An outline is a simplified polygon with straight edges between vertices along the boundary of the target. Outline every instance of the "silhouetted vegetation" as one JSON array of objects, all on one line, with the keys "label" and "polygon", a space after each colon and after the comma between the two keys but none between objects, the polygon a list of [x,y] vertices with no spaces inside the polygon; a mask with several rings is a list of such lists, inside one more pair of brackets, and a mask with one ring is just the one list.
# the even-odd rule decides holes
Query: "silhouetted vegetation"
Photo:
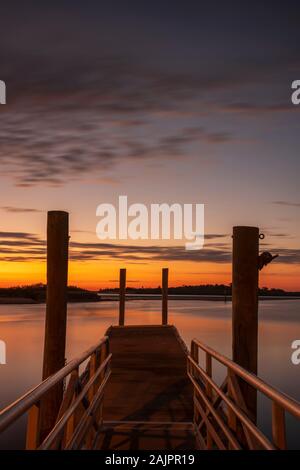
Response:
[{"label": "silhouetted vegetation", "polygon": [[[231,296],[232,292],[231,285],[217,284],[204,284],[202,285],[186,285],[175,287],[169,287],[168,292],[173,295],[210,295]],[[289,292],[282,289],[278,289],[264,287],[259,289],[259,296],[300,296],[300,292]],[[139,288],[131,287],[127,287],[126,290],[127,293],[138,294],[161,294],[161,287],[159,286],[155,288],[147,288],[143,287]],[[116,288],[108,288],[100,289],[98,293],[116,293],[120,290],[117,286]]]},{"label": "silhouetted vegetation", "polygon": [[[46,301],[46,285],[42,284],[37,284],[33,285],[29,285],[4,288],[0,288],[0,303],[14,303],[15,300],[17,303],[42,303]],[[231,297],[231,285],[217,284],[214,285],[208,284],[203,285],[185,285],[177,287],[169,287],[169,295],[191,295],[218,296]],[[68,286],[68,302],[97,302],[101,300],[101,295],[99,296],[97,292],[91,291],[74,286]],[[260,296],[276,296],[280,297],[289,296],[300,296],[300,292],[288,292],[281,289],[271,289],[264,287],[258,290]],[[161,294],[161,286],[154,288],[147,288],[127,287],[127,293],[138,294]],[[119,293],[119,287],[114,288],[105,288],[99,290],[99,294],[104,293]]]},{"label": "silhouetted vegetation", "polygon": [[[0,288],[0,298],[15,299],[24,299],[31,300],[37,303],[42,303],[46,301],[46,285],[42,284],[37,284],[33,285],[29,285],[5,288]],[[68,286],[68,293],[67,297],[69,302],[91,302],[100,301],[99,297],[96,292],[94,292],[74,286]]]}]

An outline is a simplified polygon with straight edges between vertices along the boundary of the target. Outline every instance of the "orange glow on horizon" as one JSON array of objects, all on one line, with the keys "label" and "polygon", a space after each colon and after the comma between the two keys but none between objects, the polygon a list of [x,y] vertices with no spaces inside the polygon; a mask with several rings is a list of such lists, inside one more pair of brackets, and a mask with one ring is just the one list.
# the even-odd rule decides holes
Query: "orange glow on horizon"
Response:
[{"label": "orange glow on horizon", "polygon": [[[127,286],[142,287],[156,287],[161,285],[161,269],[169,266],[169,286],[209,284],[231,284],[231,263],[197,263],[180,261],[167,263],[149,260],[149,263],[122,263],[118,260],[100,260],[102,261],[76,262],[69,261],[69,284],[88,289],[95,290],[106,287],[118,287],[119,277],[119,268],[127,267]],[[46,262],[0,262],[0,287],[7,287],[40,283],[46,283]],[[299,291],[299,268],[295,265],[279,264],[275,262],[260,273],[260,287],[279,288],[292,291]]]}]

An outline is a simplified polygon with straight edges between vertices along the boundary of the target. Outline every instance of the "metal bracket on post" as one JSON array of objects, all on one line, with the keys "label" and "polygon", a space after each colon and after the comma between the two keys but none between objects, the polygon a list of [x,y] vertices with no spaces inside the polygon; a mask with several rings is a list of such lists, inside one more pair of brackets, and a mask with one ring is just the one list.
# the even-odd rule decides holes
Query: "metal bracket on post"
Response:
[{"label": "metal bracket on post", "polygon": [[273,255],[269,252],[264,252],[260,254],[258,258],[258,269],[261,270],[262,270],[264,266],[268,265],[270,263],[276,258],[280,255],[277,255],[279,254]]}]

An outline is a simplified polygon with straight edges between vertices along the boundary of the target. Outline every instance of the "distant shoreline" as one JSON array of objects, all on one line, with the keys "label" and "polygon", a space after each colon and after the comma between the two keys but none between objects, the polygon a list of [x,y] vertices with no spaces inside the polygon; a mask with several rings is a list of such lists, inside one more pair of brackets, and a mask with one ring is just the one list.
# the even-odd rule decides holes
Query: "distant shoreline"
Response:
[{"label": "distant shoreline", "polygon": [[[202,301],[231,302],[232,300],[231,296],[215,295],[177,295],[171,294],[168,299],[171,301],[175,300],[178,301],[188,300],[195,301]],[[27,305],[45,304],[45,301],[37,301],[33,299],[25,298],[10,298],[0,297],[0,305]],[[114,302],[118,302],[118,295],[107,295],[102,298],[100,297],[98,301],[85,299],[73,301],[68,301],[68,304],[77,303],[91,303]],[[142,295],[137,294],[135,295],[130,295],[125,301],[144,300],[160,300],[162,296],[154,294]],[[259,301],[274,300],[300,300],[300,296],[259,296]]]},{"label": "distant shoreline", "polygon": [[2,299],[0,296],[0,305],[7,305],[11,304],[15,305],[22,304],[36,304],[41,303],[32,299],[24,298],[12,298],[8,297],[8,298],[3,297]]},{"label": "distant shoreline", "polygon": [[[168,292],[168,299],[177,301],[181,300],[230,302],[232,293],[230,285],[218,284],[205,284],[201,285],[186,285],[175,287],[169,287]],[[47,295],[47,286],[43,284],[30,285],[0,288],[0,305],[45,304]],[[101,289],[97,291],[93,291],[70,285],[67,288],[67,303],[93,303],[115,301],[119,301],[119,288],[105,289]],[[126,287],[126,302],[134,300],[161,300],[162,292],[160,286],[153,288],[144,288]],[[271,289],[264,287],[258,290],[259,300],[290,299],[300,299],[300,291],[291,292],[273,288]]]}]

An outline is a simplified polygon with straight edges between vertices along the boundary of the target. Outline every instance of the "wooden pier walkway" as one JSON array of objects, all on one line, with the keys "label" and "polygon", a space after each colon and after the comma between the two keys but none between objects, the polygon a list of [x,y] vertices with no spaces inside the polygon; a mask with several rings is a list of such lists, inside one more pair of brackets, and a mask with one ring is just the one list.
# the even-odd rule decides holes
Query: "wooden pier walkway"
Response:
[{"label": "wooden pier walkway", "polygon": [[103,416],[104,426],[100,433],[97,442],[97,447],[105,449],[146,449],[187,448],[191,449],[195,447],[195,435],[193,427],[193,390],[192,385],[187,375],[187,361],[188,351],[174,326],[139,326],[111,327],[107,333],[109,340],[112,357],[112,373],[107,386],[103,406]]},{"label": "wooden pier walkway", "polygon": [[[274,450],[287,448],[286,425],[285,414],[291,414],[300,421],[300,404],[277,390],[229,359],[197,340],[192,340],[190,353],[185,347],[175,327],[163,326],[114,326],[109,329],[106,336],[97,344],[63,367],[15,402],[0,412],[0,432],[4,431],[23,415],[28,412],[26,448],[44,450],[155,450],[258,449]],[[272,416],[272,438],[266,436],[257,425],[247,406],[241,387],[246,384],[271,402]],[[66,385],[57,415],[55,415],[51,429],[43,433],[43,420],[49,411],[49,397],[62,383]],[[213,377],[214,363],[225,368],[225,380],[220,386]]]}]

